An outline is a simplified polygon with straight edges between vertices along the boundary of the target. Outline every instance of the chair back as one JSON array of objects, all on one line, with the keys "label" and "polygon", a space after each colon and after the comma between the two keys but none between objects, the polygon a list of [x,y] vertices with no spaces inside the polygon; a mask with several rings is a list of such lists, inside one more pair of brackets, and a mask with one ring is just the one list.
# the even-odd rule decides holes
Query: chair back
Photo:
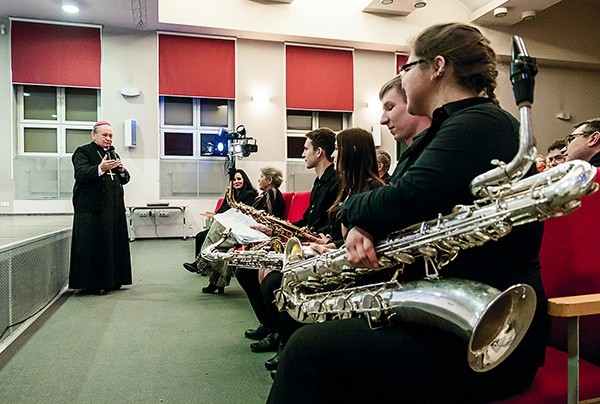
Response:
[{"label": "chair back", "polygon": [[295,194],[295,192],[284,192],[282,194],[285,204],[285,208],[283,218],[287,220],[290,210],[292,202],[293,197]]},{"label": "chair back", "polygon": [[[600,237],[600,191],[581,199],[582,206],[577,210],[565,216],[551,219],[545,222],[544,234],[540,254],[542,278],[544,288],[548,298],[571,295],[600,293],[600,255],[599,251]],[[580,318],[580,356],[600,366],[600,345],[597,340],[600,327],[600,316],[589,316]],[[561,350],[566,350],[566,320],[562,318],[553,318],[550,345]],[[596,177],[596,182],[600,182],[600,170]]]},{"label": "chair back", "polygon": [[310,204],[310,191],[303,191],[299,192],[296,192],[293,197],[290,205],[290,209],[287,217],[287,221],[294,222],[301,219],[306,211]]}]

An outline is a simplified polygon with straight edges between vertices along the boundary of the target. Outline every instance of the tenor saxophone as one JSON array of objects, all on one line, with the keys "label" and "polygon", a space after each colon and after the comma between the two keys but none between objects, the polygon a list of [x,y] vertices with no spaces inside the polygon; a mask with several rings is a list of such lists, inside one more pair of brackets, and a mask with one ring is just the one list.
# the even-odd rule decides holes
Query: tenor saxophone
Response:
[{"label": "tenor saxophone", "polygon": [[244,204],[240,202],[236,202],[233,197],[233,191],[232,184],[231,182],[225,197],[230,207],[236,209],[242,213],[250,216],[260,224],[267,226],[273,231],[273,237],[282,238],[286,238],[298,237],[303,238],[306,236],[318,237],[318,235],[311,232],[308,227],[300,227],[295,225],[290,222]]},{"label": "tenor saxophone", "polygon": [[[598,184],[594,183],[596,168],[583,161],[570,161],[539,174],[523,179],[536,155],[530,123],[530,111],[533,98],[533,78],[537,72],[536,61],[528,56],[521,38],[513,36],[513,61],[511,67],[511,79],[521,118],[520,145],[516,156],[508,164],[493,162],[497,167],[475,178],[470,185],[476,200],[473,204],[456,206],[450,214],[411,226],[390,235],[375,245],[380,267],[390,269],[393,275],[389,281],[367,283],[372,271],[364,268],[353,268],[346,259],[346,251],[342,248],[307,260],[297,254],[299,240],[291,238],[286,245],[281,286],[275,293],[275,300],[279,309],[287,312],[298,321],[311,322],[365,315],[372,328],[398,320],[434,325],[463,337],[468,341],[467,360],[473,371],[483,372],[493,369],[509,356],[523,338],[534,316],[536,303],[535,291],[528,285],[516,284],[503,292],[484,284],[467,280],[441,278],[438,271],[454,259],[461,250],[477,247],[491,240],[497,240],[509,233],[514,226],[567,214],[581,206],[579,199],[598,190]],[[425,277],[421,281],[401,283],[397,280],[405,265],[413,264],[418,258],[425,261]]]}]

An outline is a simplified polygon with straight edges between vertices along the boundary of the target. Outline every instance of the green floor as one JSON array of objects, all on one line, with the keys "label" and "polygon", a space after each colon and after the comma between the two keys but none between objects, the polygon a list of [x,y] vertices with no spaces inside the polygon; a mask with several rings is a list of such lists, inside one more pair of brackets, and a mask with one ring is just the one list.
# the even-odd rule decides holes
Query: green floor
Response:
[{"label": "green floor", "polygon": [[234,279],[224,295],[204,295],[199,291],[207,282],[207,278],[184,271],[182,263],[193,259],[193,240],[169,239],[132,241],[133,285],[104,296],[86,296],[67,293],[31,327],[0,355],[0,403],[264,403],[271,384],[270,377],[263,364],[273,353],[256,354],[249,350],[250,341],[243,337],[244,330],[257,324],[245,295]]}]

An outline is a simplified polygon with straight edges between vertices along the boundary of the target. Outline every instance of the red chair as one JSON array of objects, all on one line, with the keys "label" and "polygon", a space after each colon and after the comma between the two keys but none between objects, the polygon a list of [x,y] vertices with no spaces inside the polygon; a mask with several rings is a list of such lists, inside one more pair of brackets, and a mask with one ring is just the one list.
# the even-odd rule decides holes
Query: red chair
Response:
[{"label": "red chair", "polygon": [[[546,222],[540,255],[543,284],[549,300],[549,313],[552,317],[552,329],[550,342],[546,352],[546,363],[538,372],[531,387],[524,393],[499,402],[503,403],[577,403],[579,399],[600,402],[600,262],[598,254],[598,243],[600,239],[600,191],[593,195],[582,198],[582,207],[569,215],[551,219]],[[600,182],[600,171],[596,177],[596,182]]]},{"label": "red chair", "polygon": [[303,191],[301,192],[296,192],[293,197],[291,201],[289,210],[285,219],[291,222],[294,222],[301,219],[308,208],[310,204],[310,191]]},{"label": "red chair", "polygon": [[295,192],[284,192],[282,194],[285,204],[285,208],[283,217],[284,219],[288,217],[292,202]]},{"label": "red chair", "polygon": [[214,209],[213,213],[216,213],[222,205],[224,200],[224,198],[219,198]]}]

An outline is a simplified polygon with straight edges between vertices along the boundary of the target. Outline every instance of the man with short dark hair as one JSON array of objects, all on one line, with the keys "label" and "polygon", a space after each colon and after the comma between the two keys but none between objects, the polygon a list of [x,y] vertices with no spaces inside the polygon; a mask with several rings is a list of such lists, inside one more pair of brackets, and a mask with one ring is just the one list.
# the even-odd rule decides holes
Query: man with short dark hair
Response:
[{"label": "man with short dark hair", "polygon": [[565,147],[565,140],[557,140],[550,145],[547,150],[548,153],[546,157],[546,169],[553,167],[565,162],[566,158],[562,151]]},{"label": "man with short dark hair", "polygon": [[595,118],[580,122],[574,125],[572,133],[567,136],[565,141],[566,149],[565,154],[568,161],[578,159],[586,161],[597,167],[600,166],[600,118]]},{"label": "man with short dark hair", "polygon": [[391,157],[386,151],[381,149],[376,149],[376,153],[378,172],[379,177],[387,184],[390,182],[391,176],[389,173],[389,169],[391,165]]},{"label": "man with short dark hair", "polygon": [[[257,318],[271,324],[261,324],[258,328],[246,330],[245,335],[248,339],[258,340],[250,345],[252,352],[259,352],[278,351],[276,355],[265,363],[268,370],[275,369],[283,346],[293,331],[300,325],[286,313],[280,313],[274,303],[274,291],[280,288],[282,276],[280,271],[270,271],[260,283],[254,271],[247,271],[242,267],[235,273],[240,285],[246,293]],[[307,169],[314,169],[317,175],[311,191],[309,205],[302,218],[292,224],[301,227],[307,226],[313,233],[324,232],[329,223],[327,211],[336,200],[339,190],[339,182],[334,168],[332,156],[335,149],[335,132],[328,128],[320,128],[307,133],[302,156],[305,161]],[[266,226],[260,225],[255,227],[271,236],[272,230]]]}]

